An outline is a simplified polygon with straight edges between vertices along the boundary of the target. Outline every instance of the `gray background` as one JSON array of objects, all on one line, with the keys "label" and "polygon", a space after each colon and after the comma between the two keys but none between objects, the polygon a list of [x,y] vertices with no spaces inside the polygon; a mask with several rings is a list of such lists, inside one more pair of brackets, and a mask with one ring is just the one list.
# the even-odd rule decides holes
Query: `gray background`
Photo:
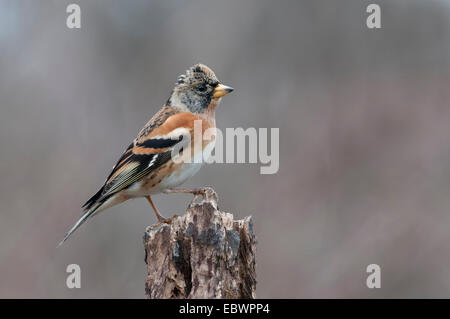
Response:
[{"label": "gray background", "polygon": [[[10,1],[0,0],[0,297],[51,298],[144,298],[145,265],[142,238],[145,227],[157,221],[145,199],[132,200],[108,210],[84,225],[63,247],[56,249],[56,244],[81,214],[80,205],[98,189],[120,154],[167,98],[178,75],[194,63],[201,62],[211,66],[221,80],[237,90],[224,99],[217,112],[217,127],[280,127],[280,171],[275,175],[259,175],[259,164],[211,164],[184,185],[189,186],[211,185],[220,193],[220,208],[241,217],[253,214],[259,243],[257,253],[258,297],[282,298],[339,297],[450,297],[450,124],[450,22],[450,1],[393,0],[389,1],[271,1],[267,0],[225,1],[111,1],[76,1],[82,8],[82,30],[70,30],[65,26],[67,1]],[[191,195],[160,195],[153,198],[164,215],[183,212]],[[382,30],[368,30],[365,25],[367,4],[377,2],[382,8]],[[82,289],[66,289],[66,265],[77,262],[82,268]],[[382,288],[371,290],[365,286],[367,264],[378,263],[382,270]]]}]

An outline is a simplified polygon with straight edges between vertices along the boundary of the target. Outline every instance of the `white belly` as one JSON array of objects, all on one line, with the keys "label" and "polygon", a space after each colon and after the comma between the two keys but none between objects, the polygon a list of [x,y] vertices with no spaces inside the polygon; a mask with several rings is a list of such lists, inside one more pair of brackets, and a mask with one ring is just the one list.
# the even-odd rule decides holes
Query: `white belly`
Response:
[{"label": "white belly", "polygon": [[[206,146],[203,150],[203,154],[198,154],[203,158],[198,158],[195,156],[192,163],[184,163],[175,171],[163,178],[157,187],[153,188],[151,191],[152,194],[161,192],[166,189],[170,188],[174,188],[184,183],[188,179],[195,175],[200,169],[206,160],[210,157],[215,145],[215,140]],[[194,163],[198,161],[202,161],[199,163]]]},{"label": "white belly", "polygon": [[[165,189],[177,187],[193,176],[201,169],[202,163],[183,163],[177,170],[163,178],[160,183],[158,189],[155,189],[156,192],[160,192]],[[153,194],[153,189],[152,192]]]},{"label": "white belly", "polygon": [[129,187],[126,191],[126,194],[131,197],[142,197],[154,194],[160,193],[166,189],[171,188],[177,187],[183,183],[198,172],[203,164],[201,163],[183,163],[177,170],[166,176],[162,179],[160,183],[149,189],[143,187],[143,182],[141,181],[136,182]]}]

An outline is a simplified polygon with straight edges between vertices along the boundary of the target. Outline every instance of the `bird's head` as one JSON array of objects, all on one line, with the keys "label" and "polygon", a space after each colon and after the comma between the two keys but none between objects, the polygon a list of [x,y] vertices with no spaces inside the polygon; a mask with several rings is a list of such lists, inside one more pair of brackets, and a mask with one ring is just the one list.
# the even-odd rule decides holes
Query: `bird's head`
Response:
[{"label": "bird's head", "polygon": [[193,113],[204,113],[208,108],[212,102],[217,102],[213,105],[217,105],[221,98],[225,95],[233,91],[234,89],[228,86],[221,84],[212,70],[204,64],[196,64],[187,70],[185,74],[179,76],[171,95],[167,103],[169,105],[174,106]]}]

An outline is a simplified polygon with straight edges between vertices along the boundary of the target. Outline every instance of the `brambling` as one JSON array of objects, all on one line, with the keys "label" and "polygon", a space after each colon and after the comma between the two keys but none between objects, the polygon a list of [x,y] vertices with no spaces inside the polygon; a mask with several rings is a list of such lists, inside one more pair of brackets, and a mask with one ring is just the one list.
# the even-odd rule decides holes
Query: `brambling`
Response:
[{"label": "brambling", "polygon": [[[201,121],[202,133],[207,129],[215,130],[215,110],[223,96],[233,91],[231,87],[221,84],[212,70],[205,65],[197,64],[188,69],[185,74],[180,75],[168,100],[163,106],[142,129],[137,136],[124,152],[110,173],[101,189],[83,205],[84,213],[71,229],[67,233],[60,245],[77,229],[87,220],[104,210],[132,198],[145,197],[150,204],[160,222],[167,220],[159,213],[150,196],[159,193],[191,193],[195,195],[202,194],[202,189],[174,189],[198,172],[202,164],[195,161],[187,162],[175,161],[172,155],[174,148],[178,147],[181,154],[185,148],[190,149],[193,157],[201,156],[206,159],[211,153],[215,144],[214,136],[207,141],[201,141],[201,147],[193,147],[194,121]],[[190,145],[182,145],[187,140]]]}]

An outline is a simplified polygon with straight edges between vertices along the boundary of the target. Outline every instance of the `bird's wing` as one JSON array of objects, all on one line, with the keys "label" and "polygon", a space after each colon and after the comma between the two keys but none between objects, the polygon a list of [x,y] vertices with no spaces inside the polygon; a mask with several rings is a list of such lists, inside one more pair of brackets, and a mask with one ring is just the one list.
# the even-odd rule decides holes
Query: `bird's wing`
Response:
[{"label": "bird's wing", "polygon": [[100,202],[120,191],[130,186],[158,168],[168,161],[171,157],[173,148],[177,146],[179,150],[182,147],[187,147],[186,142],[190,142],[190,135],[193,129],[195,117],[192,113],[184,112],[181,112],[168,116],[161,125],[154,125],[151,130],[145,131],[143,130],[123,154],[108,177],[103,187],[101,192],[95,202]]}]

